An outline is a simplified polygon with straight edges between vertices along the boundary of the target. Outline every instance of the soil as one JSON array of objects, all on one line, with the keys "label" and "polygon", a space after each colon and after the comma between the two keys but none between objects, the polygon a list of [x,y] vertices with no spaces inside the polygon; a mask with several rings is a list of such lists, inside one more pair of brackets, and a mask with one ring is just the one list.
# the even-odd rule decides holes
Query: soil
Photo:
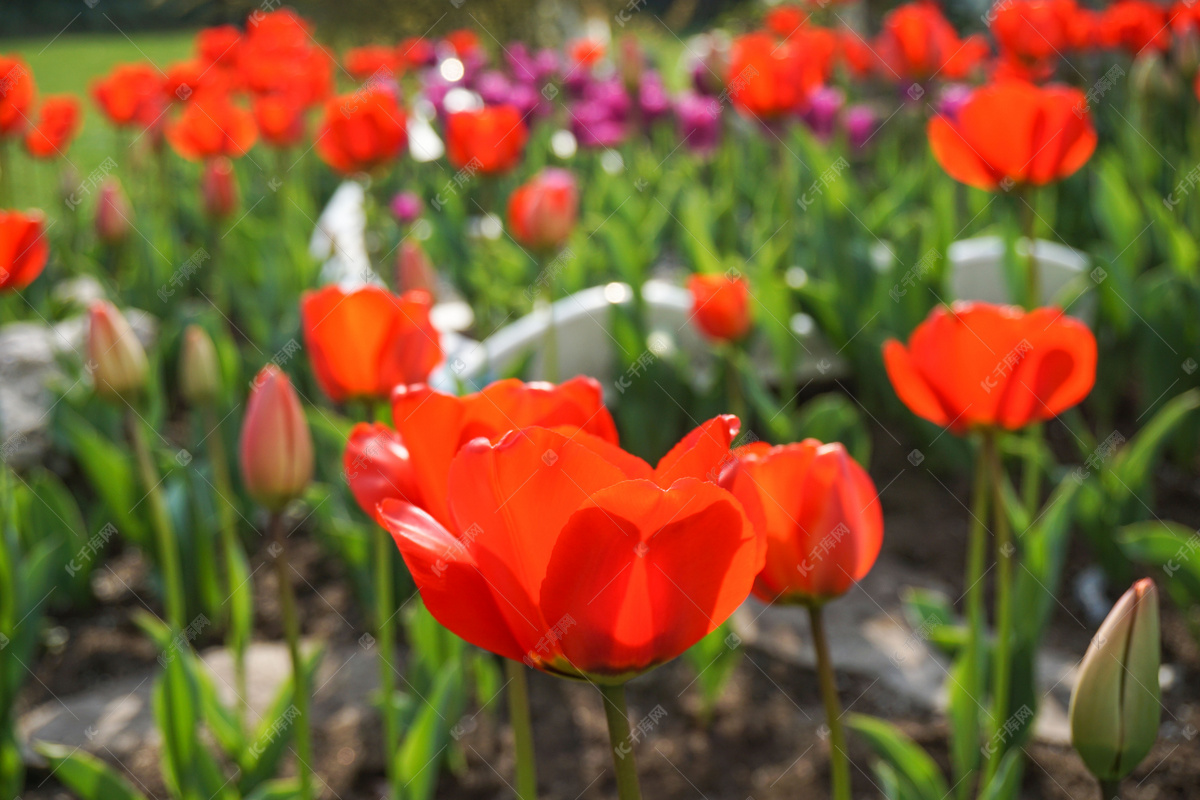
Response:
[{"label": "soil", "polygon": [[[698,698],[688,666],[679,660],[632,682],[628,692],[633,722],[656,718],[634,749],[645,797],[744,800],[822,800],[828,796],[827,742],[822,733],[823,713],[814,674],[752,649],[745,654],[707,727],[699,721]],[[54,646],[43,649],[21,698],[20,711],[112,678],[144,671],[155,666],[156,652],[132,620],[153,593],[138,554],[125,550],[96,573],[97,602],[47,622]],[[887,530],[884,548],[942,584],[960,586],[968,488],[964,477],[953,481],[907,461],[907,450],[883,434],[876,436],[873,476],[882,493]],[[598,800],[617,796],[601,700],[596,688],[534,672],[530,677],[541,794],[545,800]],[[1164,713],[1160,738],[1153,751],[1122,787],[1125,800],[1194,800],[1200,793],[1200,651],[1179,610],[1163,600],[1164,663],[1175,669],[1175,680],[1163,697]],[[337,563],[302,533],[294,537],[293,563],[307,580],[297,588],[306,635],[349,644],[369,628]],[[456,800],[511,797],[512,743],[501,699],[475,716],[476,726],[458,741],[457,769],[442,773],[436,796]],[[359,728],[315,731],[316,749],[337,773],[328,775],[340,800],[375,800],[384,795],[379,734]],[[931,752],[948,773],[947,729],[943,719],[909,706],[868,678],[839,675],[842,703],[852,711],[889,718]],[[1035,743],[1030,745],[1021,796],[1038,800],[1082,800],[1098,796],[1098,788],[1070,747]],[[1074,576],[1091,562],[1080,545],[1071,553],[1050,634],[1057,647],[1082,654],[1093,632],[1080,625],[1086,614],[1069,590]],[[1159,514],[1195,527],[1200,524],[1197,481],[1165,467],[1159,478]],[[270,570],[256,571],[257,637],[275,641],[282,635]],[[854,797],[879,798],[871,752],[850,736]],[[127,766],[148,793],[165,798],[156,760],[150,753]],[[51,775],[33,769],[23,800],[49,800],[68,796]],[[198,649],[220,643],[201,636]]]}]

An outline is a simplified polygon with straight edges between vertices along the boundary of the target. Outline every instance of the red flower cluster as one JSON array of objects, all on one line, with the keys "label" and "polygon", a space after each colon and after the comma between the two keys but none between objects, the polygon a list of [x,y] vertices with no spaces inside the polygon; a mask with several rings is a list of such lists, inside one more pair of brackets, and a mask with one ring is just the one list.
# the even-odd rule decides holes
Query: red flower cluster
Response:
[{"label": "red flower cluster", "polygon": [[80,105],[78,100],[72,95],[55,95],[46,97],[42,103],[36,125],[27,132],[25,139],[26,149],[33,157],[46,159],[63,156],[80,127]]},{"label": "red flower cluster", "polygon": [[487,174],[504,172],[513,168],[521,157],[528,135],[528,129],[519,109],[509,105],[500,105],[450,114],[446,122],[447,155],[452,166],[460,170],[469,168]]},{"label": "red flower cluster", "polygon": [[391,161],[397,157],[407,142],[406,116],[393,88],[379,83],[370,83],[357,92],[328,100],[316,145],[318,153],[327,164],[342,173],[369,172]]},{"label": "red flower cluster", "polygon": [[983,38],[977,35],[961,39],[933,0],[919,0],[895,8],[885,16],[882,29],[874,45],[883,65],[881,74],[897,81],[925,82],[932,79],[957,80],[964,78],[989,55],[989,46]]}]

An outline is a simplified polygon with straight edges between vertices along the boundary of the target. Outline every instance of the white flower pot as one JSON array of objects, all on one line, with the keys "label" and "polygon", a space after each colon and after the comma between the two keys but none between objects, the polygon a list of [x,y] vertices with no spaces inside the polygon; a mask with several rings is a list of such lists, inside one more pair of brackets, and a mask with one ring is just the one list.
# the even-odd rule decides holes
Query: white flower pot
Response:
[{"label": "white flower pot", "polygon": [[[1041,303],[1048,305],[1057,305],[1067,313],[1091,325],[1095,317],[1095,303],[1094,282],[1086,254],[1061,244],[1040,239],[1033,242],[1033,257],[1040,274]],[[1005,244],[1000,236],[985,236],[954,242],[949,249],[950,273],[950,292],[954,299],[983,301],[993,303],[1014,303],[1019,295],[1009,285],[1004,266]],[[1018,255],[1022,257],[1029,252],[1029,239],[1021,239],[1017,245]]]}]

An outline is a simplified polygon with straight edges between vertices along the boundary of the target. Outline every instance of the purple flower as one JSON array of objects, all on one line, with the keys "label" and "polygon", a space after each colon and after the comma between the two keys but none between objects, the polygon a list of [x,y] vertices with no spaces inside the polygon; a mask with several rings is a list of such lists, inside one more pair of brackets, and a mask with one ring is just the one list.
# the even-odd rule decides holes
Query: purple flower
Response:
[{"label": "purple flower", "polygon": [[480,74],[475,84],[475,90],[479,93],[485,104],[490,105],[499,105],[509,103],[513,88],[508,78],[502,73],[496,70],[489,70]]},{"label": "purple flower", "polygon": [[967,84],[948,84],[941,90],[935,107],[937,113],[955,122],[962,107],[972,95],[973,89]]},{"label": "purple flower", "polygon": [[703,154],[711,153],[719,145],[721,134],[721,106],[714,98],[688,91],[681,94],[675,102],[675,111],[679,135],[693,151]]},{"label": "purple flower", "polygon": [[399,222],[406,224],[413,222],[421,215],[423,208],[422,200],[415,192],[405,191],[396,194],[389,205],[392,213]]},{"label": "purple flower", "polygon": [[626,131],[624,120],[615,116],[609,107],[603,103],[593,100],[584,100],[574,104],[570,112],[572,130],[578,142],[584,147],[609,147],[620,143],[625,139]]},{"label": "purple flower", "polygon": [[632,100],[620,80],[613,79],[604,81],[593,81],[587,84],[582,94],[582,100],[586,103],[595,103],[605,108],[610,116],[620,121],[624,121],[628,116],[632,106]]},{"label": "purple flower", "polygon": [[670,99],[658,73],[654,71],[645,71],[642,76],[638,97],[640,111],[643,118],[648,124],[653,122],[669,111],[671,106]]},{"label": "purple flower", "polygon": [[850,143],[855,149],[862,149],[877,130],[878,120],[875,111],[869,106],[860,104],[848,107],[843,116],[843,125]]},{"label": "purple flower", "polygon": [[829,87],[819,87],[809,95],[807,107],[802,114],[802,119],[819,139],[827,140],[832,136],[840,112],[845,102],[845,95],[840,89]]}]

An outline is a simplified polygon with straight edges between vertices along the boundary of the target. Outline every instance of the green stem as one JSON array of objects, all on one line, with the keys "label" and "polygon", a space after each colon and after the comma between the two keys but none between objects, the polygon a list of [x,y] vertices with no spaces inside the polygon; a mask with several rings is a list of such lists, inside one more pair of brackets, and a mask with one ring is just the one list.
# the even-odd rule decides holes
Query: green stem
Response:
[{"label": "green stem", "polygon": [[750,422],[747,415],[747,409],[743,392],[739,367],[739,351],[736,344],[729,342],[725,360],[727,400],[729,405],[729,412],[738,417],[741,422],[743,430],[749,430]]},{"label": "green stem", "polygon": [[1041,290],[1039,269],[1034,249],[1035,219],[1035,209],[1031,202],[1033,191],[1027,188],[1022,188],[1018,194],[1018,198],[1020,206],[1019,213],[1021,221],[1018,243],[1023,236],[1027,243],[1027,251],[1024,258],[1024,270],[1026,282],[1026,306],[1030,309],[1036,308],[1041,305]]},{"label": "green stem", "polygon": [[381,706],[386,752],[385,761],[386,771],[394,798],[399,798],[401,788],[395,770],[395,760],[398,747],[398,731],[394,705],[395,689],[395,675],[392,660],[395,651],[393,566],[392,557],[395,547],[389,534],[377,524],[374,528],[375,593],[376,598],[377,642],[382,698]]},{"label": "green stem", "polygon": [[841,719],[842,715],[832,660],[824,625],[821,605],[813,604],[808,607],[817,662],[818,679],[830,734],[831,800],[851,800],[849,764],[846,752],[845,737]]},{"label": "green stem", "polygon": [[1011,658],[1012,602],[1011,591],[1014,555],[1011,532],[1002,494],[1003,466],[992,433],[985,439],[990,467],[990,477],[992,482],[996,536],[996,554],[997,569],[995,603],[996,633],[993,657],[992,676],[993,713],[992,746],[984,774],[984,786],[994,775],[1006,748],[1001,746],[1008,709],[1011,674]]},{"label": "green stem", "polygon": [[1120,800],[1120,780],[1108,781],[1100,780],[1100,800]]},{"label": "green stem", "polygon": [[616,774],[619,800],[642,800],[638,780],[626,705],[624,683],[616,685],[600,685],[609,732],[614,767]]},{"label": "green stem", "polygon": [[1022,502],[1030,518],[1035,520],[1040,503],[1041,487],[1040,481],[1041,473],[1038,460],[1044,439],[1044,432],[1042,423],[1034,423],[1029,426],[1025,436],[1027,449],[1022,463]]},{"label": "green stem", "polygon": [[271,538],[275,548],[274,561],[284,626],[293,672],[294,693],[293,698],[297,713],[295,732],[300,784],[300,797],[304,800],[311,800],[313,796],[312,779],[312,753],[309,718],[308,684],[300,649],[300,629],[283,528],[282,512],[272,511],[268,525]]},{"label": "green stem", "polygon": [[165,611],[167,620],[173,634],[177,635],[185,628],[184,619],[186,606],[178,548],[168,507],[160,486],[160,479],[152,457],[142,423],[136,412],[131,407],[126,413],[126,424],[131,445],[134,451],[141,479],[150,505],[165,590]]},{"label": "green stem", "polygon": [[[986,558],[987,517],[990,497],[988,452],[990,432],[985,432],[977,450],[974,468],[974,481],[965,578],[966,614],[968,625],[968,640],[965,654],[968,685],[965,689],[977,703],[983,699],[983,641],[986,625],[984,609],[984,573]],[[970,777],[960,782],[960,797],[970,796],[971,788]],[[976,734],[978,730],[978,719],[973,719],[971,723]]]},{"label": "green stem", "polygon": [[[217,506],[223,554],[226,565],[227,598],[231,599],[238,587],[232,585],[237,573],[236,560],[241,546],[237,532],[237,513],[232,501],[233,491],[227,454],[214,412],[210,405],[204,412],[204,423],[208,433],[209,455],[213,471],[214,485],[217,495]],[[246,657],[247,641],[239,634],[231,636],[229,642],[234,661],[235,685],[238,696],[239,719],[244,726],[249,715]],[[227,618],[230,632],[234,630],[231,611]]]},{"label": "green stem", "polygon": [[10,172],[11,168],[11,162],[8,144],[4,141],[0,141],[0,205],[4,206],[8,206],[12,205],[12,181]]},{"label": "green stem", "polygon": [[547,265],[546,259],[538,257],[538,275],[536,279],[540,281],[544,279],[548,296],[548,304],[547,308],[548,320],[543,339],[543,379],[553,383],[558,381],[559,365],[557,332],[555,322],[556,276],[547,276],[545,272]]},{"label": "green stem", "polygon": [[516,773],[517,795],[520,800],[537,800],[537,775],[526,668],[521,662],[505,659],[507,679],[510,723],[513,731],[516,760]]}]

